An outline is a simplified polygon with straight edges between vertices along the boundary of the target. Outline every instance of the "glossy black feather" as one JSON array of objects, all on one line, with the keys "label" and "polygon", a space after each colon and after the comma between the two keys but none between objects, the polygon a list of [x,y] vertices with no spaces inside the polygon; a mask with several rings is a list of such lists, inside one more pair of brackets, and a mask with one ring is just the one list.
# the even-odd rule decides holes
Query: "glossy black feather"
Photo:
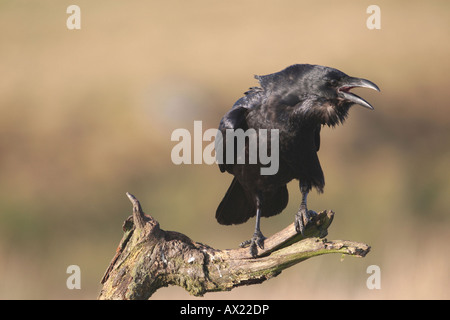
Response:
[{"label": "glossy black feather", "polygon": [[277,73],[254,77],[260,82],[260,87],[252,87],[234,104],[232,108],[221,120],[219,129],[225,142],[226,129],[279,129],[279,169],[276,174],[264,176],[260,174],[261,164],[248,164],[224,163],[219,165],[221,172],[227,171],[234,176],[232,183],[216,212],[217,221],[222,224],[236,224],[245,222],[256,213],[256,195],[261,196],[261,215],[267,217],[280,213],[288,204],[288,194],[286,184],[294,178],[306,185],[308,192],[312,187],[322,192],[325,185],[324,177],[317,153],[320,147],[320,132],[323,125],[334,126],[343,122],[346,118],[352,102],[347,101],[339,96],[339,87],[351,77],[336,69],[321,66],[304,64],[291,66]]}]

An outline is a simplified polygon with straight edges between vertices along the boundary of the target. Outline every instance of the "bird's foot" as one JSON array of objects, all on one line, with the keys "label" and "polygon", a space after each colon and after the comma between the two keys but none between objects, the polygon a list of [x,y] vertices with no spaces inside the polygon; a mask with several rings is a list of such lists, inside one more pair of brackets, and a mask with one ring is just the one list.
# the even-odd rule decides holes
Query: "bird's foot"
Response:
[{"label": "bird's foot", "polygon": [[253,235],[252,239],[245,241],[240,244],[240,247],[244,248],[246,247],[250,247],[250,253],[252,257],[256,257],[258,249],[256,248],[264,249],[264,241],[266,238],[260,231],[256,231]]},{"label": "bird's foot", "polygon": [[295,228],[297,232],[302,234],[304,237],[304,233],[307,226],[313,219],[317,214],[315,211],[309,210],[308,211],[306,207],[302,208],[301,208],[295,216]]}]

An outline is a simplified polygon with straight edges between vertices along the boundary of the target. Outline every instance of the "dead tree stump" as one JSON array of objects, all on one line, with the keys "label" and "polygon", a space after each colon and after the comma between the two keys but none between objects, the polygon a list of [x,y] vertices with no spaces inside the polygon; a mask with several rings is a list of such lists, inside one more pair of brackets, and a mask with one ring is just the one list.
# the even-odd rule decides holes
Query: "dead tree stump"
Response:
[{"label": "dead tree stump", "polygon": [[322,211],[314,218],[313,223],[308,224],[304,237],[297,233],[293,223],[274,235],[266,239],[264,249],[259,249],[257,258],[252,258],[247,248],[220,250],[193,241],[185,235],[177,232],[162,230],[156,220],[144,213],[138,200],[133,195],[126,193],[133,205],[133,214],[123,224],[124,235],[110,264],[101,281],[103,286],[98,299],[148,299],[159,288],[174,285],[181,286],[194,296],[201,296],[208,292],[227,291],[239,286],[257,284],[276,276],[283,270],[309,258],[328,253],[339,253],[363,258],[371,248],[366,244],[341,240],[328,241],[324,238],[334,216],[333,211]]}]

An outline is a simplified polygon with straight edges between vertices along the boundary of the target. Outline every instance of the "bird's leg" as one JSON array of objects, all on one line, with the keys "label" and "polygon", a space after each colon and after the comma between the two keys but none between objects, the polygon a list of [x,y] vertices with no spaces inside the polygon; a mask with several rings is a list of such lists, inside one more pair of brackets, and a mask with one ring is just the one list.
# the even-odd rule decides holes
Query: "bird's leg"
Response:
[{"label": "bird's leg", "polygon": [[257,255],[257,247],[261,248],[259,249],[264,249],[264,240],[266,239],[262,233],[260,229],[261,207],[261,203],[262,197],[263,196],[260,195],[256,196],[256,207],[257,205],[256,217],[255,230],[252,239],[245,241],[240,244],[240,247],[245,247],[250,246],[250,253],[252,257],[256,257]]},{"label": "bird's leg", "polygon": [[307,187],[309,186],[301,182],[300,183],[300,190],[302,194],[302,201],[298,212],[295,217],[295,227],[297,232],[302,234],[303,235],[304,235],[304,231],[307,225],[311,220],[315,213],[314,211],[309,211],[307,208],[307,196],[311,187]]}]

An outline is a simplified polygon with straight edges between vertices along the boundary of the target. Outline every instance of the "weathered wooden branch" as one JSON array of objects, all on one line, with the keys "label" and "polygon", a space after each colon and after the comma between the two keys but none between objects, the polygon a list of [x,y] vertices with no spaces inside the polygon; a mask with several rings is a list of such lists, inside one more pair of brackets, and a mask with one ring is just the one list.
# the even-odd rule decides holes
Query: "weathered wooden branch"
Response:
[{"label": "weathered wooden branch", "polygon": [[257,258],[251,258],[248,248],[220,250],[193,241],[181,233],[162,230],[156,220],[143,213],[140,203],[133,195],[126,193],[133,205],[133,214],[123,224],[124,235],[110,264],[101,281],[103,286],[98,299],[148,299],[159,288],[174,285],[182,286],[192,295],[201,296],[208,292],[226,291],[242,285],[258,284],[280,274],[282,270],[314,256],[330,253],[340,253],[363,258],[371,248],[366,244],[349,241],[337,240],[329,241],[324,238],[335,214],[331,211],[320,212],[308,226],[305,232],[306,239],[296,232],[293,223],[281,231],[266,239],[264,250],[259,249]]}]

